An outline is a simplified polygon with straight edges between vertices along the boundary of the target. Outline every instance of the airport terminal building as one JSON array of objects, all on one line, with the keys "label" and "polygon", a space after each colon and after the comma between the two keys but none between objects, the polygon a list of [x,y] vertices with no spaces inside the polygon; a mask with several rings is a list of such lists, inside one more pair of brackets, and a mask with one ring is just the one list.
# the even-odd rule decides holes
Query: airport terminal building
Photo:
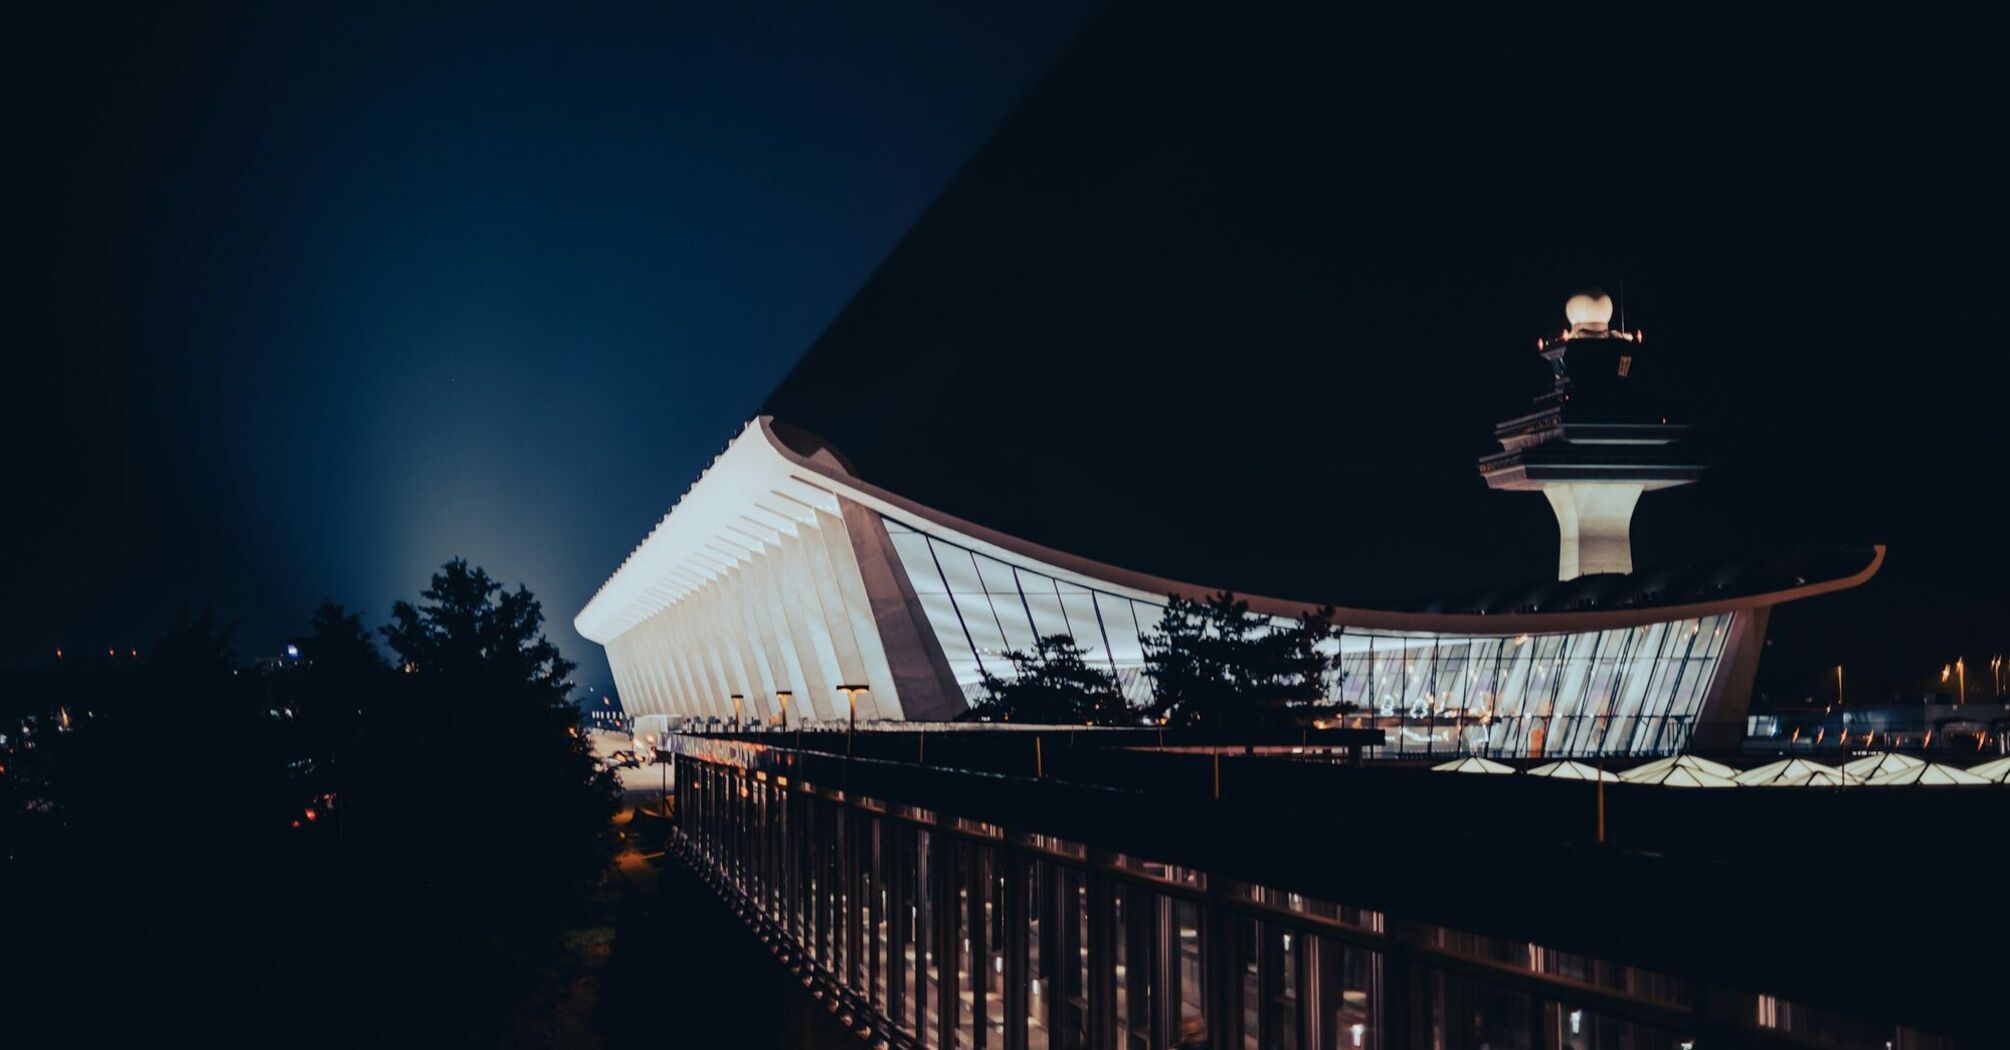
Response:
[{"label": "airport terminal building", "polygon": [[[580,634],[604,646],[628,713],[758,723],[845,720],[854,704],[858,721],[951,720],[980,695],[983,675],[1009,676],[1008,651],[1029,649],[1037,636],[1067,634],[1114,674],[1133,703],[1150,699],[1143,649],[1171,594],[1200,599],[1233,582],[1203,586],[1126,571],[993,531],[872,485],[817,437],[765,417],[749,422],[575,618]],[[1331,692],[1348,724],[1383,728],[1391,754],[1481,754],[1525,757],[1665,754],[1691,746],[1735,744],[1741,737],[1770,609],[1780,603],[1856,586],[1876,572],[1884,552],[1871,548],[1667,572],[1603,573],[1399,609],[1337,609],[1339,667]],[[1244,595],[1256,614],[1294,618],[1316,603]],[[1580,426],[1560,457],[1581,464],[1597,435]],[[1567,501],[1552,496],[1562,528]],[[1496,454],[1481,471],[1503,469]]]}]

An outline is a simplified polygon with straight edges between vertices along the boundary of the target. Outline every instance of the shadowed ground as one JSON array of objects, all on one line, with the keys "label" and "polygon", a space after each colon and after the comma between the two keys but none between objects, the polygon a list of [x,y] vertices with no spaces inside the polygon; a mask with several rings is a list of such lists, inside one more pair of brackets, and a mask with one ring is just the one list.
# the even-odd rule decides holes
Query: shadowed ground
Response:
[{"label": "shadowed ground", "polygon": [[829,1050],[857,1045],[823,1012],[721,899],[678,860],[660,855],[663,824],[646,817],[627,823],[631,848],[618,859],[623,892],[615,916],[617,935],[600,986],[595,1021],[604,1050],[675,1047]]}]

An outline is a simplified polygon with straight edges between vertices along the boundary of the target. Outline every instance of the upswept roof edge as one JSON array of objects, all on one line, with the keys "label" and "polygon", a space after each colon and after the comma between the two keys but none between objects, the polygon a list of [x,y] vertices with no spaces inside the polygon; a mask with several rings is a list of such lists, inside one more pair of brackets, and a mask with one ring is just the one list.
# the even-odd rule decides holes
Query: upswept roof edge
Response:
[{"label": "upswept roof edge", "polygon": [[[614,572],[574,620],[582,635],[603,645],[716,574],[703,566],[731,560],[707,539],[722,525],[743,533],[727,546],[744,546],[764,531],[788,530],[791,508],[747,503],[754,518],[727,505],[677,519],[694,496],[731,498],[756,493],[783,493],[777,502],[832,510],[841,497],[928,531],[948,532],[975,548],[1011,560],[1030,561],[1091,586],[1151,599],[1174,595],[1198,599],[1225,589],[1176,581],[1094,561],[969,522],[859,479],[831,460],[807,457],[793,450],[775,434],[771,415],[752,420]],[[1548,612],[1472,613],[1419,612],[1336,607],[1334,623],[1362,629],[1489,635],[1556,633],[1628,627],[1774,605],[1853,588],[1870,580],[1883,565],[1886,547],[1875,545],[1866,564],[1852,572],[1776,590],[1671,604]],[[1321,603],[1239,594],[1255,613],[1293,617]],[[718,472],[723,464],[750,476],[730,479]]]}]

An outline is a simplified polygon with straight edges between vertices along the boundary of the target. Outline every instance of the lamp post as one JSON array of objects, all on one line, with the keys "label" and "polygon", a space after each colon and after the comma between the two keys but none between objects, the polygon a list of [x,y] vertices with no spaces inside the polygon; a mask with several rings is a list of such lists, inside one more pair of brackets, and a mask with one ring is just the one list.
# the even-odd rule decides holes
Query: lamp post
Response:
[{"label": "lamp post", "polygon": [[869,692],[869,686],[863,685],[847,684],[834,687],[838,692],[846,697],[848,704],[848,732],[855,730],[857,709],[857,694]]},{"label": "lamp post", "polygon": [[742,694],[732,694],[730,698],[733,706],[733,715],[734,729],[736,733],[740,731],[742,726],[742,704],[744,699]]},{"label": "lamp post", "polygon": [[788,727],[788,703],[792,693],[786,690],[782,690],[777,693],[781,723],[781,727],[785,732]]},{"label": "lamp post", "polygon": [[852,734],[856,732],[857,694],[869,691],[869,686],[848,684],[835,686],[836,690],[847,698],[848,706],[847,749],[847,758],[852,753]]}]

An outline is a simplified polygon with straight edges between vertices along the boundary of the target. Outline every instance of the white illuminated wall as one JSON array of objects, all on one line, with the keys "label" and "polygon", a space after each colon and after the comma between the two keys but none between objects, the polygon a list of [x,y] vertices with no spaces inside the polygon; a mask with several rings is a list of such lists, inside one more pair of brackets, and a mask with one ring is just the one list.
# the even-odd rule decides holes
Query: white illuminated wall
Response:
[{"label": "white illuminated wall", "polygon": [[[631,714],[733,719],[735,694],[748,722],[776,722],[786,690],[789,721],[846,719],[848,702],[838,686],[858,686],[859,719],[949,719],[964,710],[986,674],[1009,676],[1006,651],[1030,648],[1039,635],[1067,634],[1116,675],[1126,695],[1141,704],[1151,699],[1140,640],[1156,628],[1167,593],[1199,593],[1192,588],[1089,563],[948,518],[855,480],[828,455],[807,459],[781,445],[763,420],[755,420],[717,459],[576,618],[581,634],[605,646],[625,709]],[[1575,632],[1473,634],[1342,626],[1332,700],[1348,706],[1350,722],[1383,726],[1392,750],[1530,755],[1658,754],[1686,745],[1742,614],[1719,612],[1668,621]]]}]

